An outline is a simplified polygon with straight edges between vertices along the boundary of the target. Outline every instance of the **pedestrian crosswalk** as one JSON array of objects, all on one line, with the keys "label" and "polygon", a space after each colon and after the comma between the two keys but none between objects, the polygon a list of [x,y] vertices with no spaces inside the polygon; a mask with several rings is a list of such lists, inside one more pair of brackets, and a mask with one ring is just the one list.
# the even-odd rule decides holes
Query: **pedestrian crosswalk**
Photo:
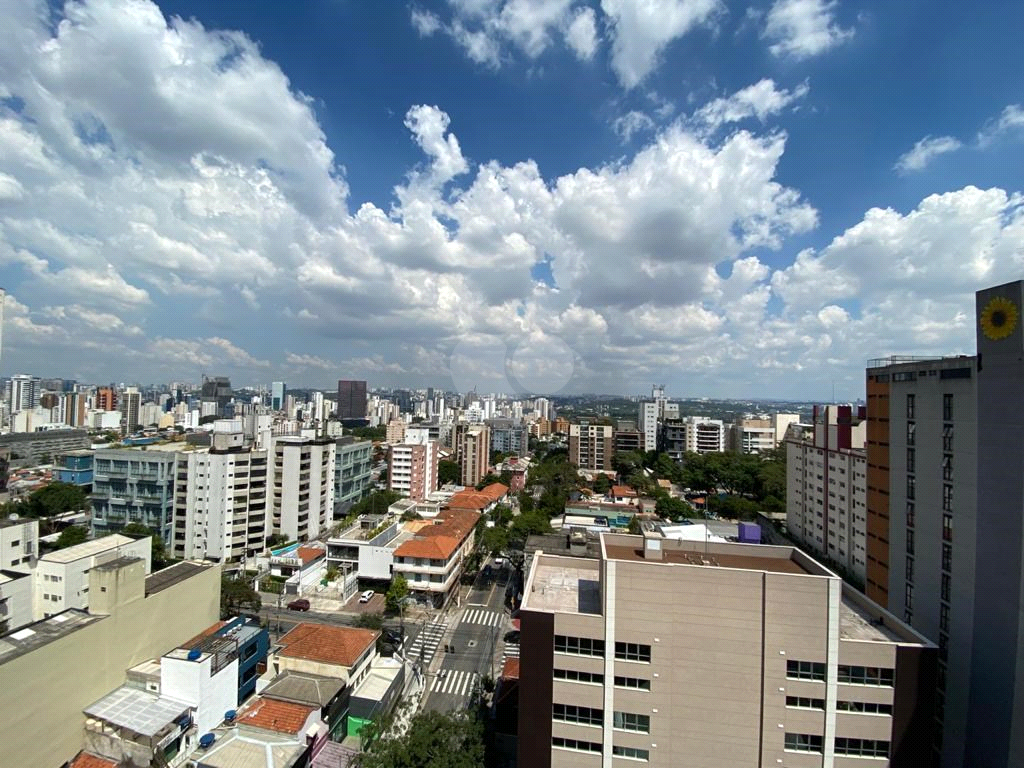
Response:
[{"label": "pedestrian crosswalk", "polygon": [[479,609],[470,609],[465,612],[462,619],[462,623],[475,624],[494,627],[499,625],[504,620],[504,613]]},{"label": "pedestrian crosswalk", "polygon": [[435,693],[449,694],[464,697],[468,695],[472,690],[479,677],[477,673],[461,670],[443,670],[431,681],[430,692]]},{"label": "pedestrian crosswalk", "polygon": [[503,661],[509,658],[519,658],[520,652],[519,644],[505,644],[502,651]]},{"label": "pedestrian crosswalk", "polygon": [[439,645],[447,627],[447,623],[443,621],[427,625],[420,631],[415,640],[409,648],[406,658],[413,662],[422,662],[424,667],[429,665]]}]

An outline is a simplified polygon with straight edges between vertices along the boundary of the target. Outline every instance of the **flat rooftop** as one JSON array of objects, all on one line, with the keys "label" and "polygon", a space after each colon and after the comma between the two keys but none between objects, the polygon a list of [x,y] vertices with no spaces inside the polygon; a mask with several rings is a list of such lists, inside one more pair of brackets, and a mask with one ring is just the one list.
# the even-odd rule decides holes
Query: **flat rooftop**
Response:
[{"label": "flat rooftop", "polygon": [[76,609],[69,609],[21,628],[0,638],[0,665],[70,634],[83,627],[107,618],[103,616],[93,616],[82,610]]},{"label": "flat rooftop", "polygon": [[99,538],[83,542],[83,543],[48,553],[40,558],[43,562],[68,563],[81,559],[94,556],[127,545],[134,543],[135,539],[119,534],[113,534]]},{"label": "flat rooftop", "polygon": [[600,573],[596,567],[596,562],[581,560],[578,568],[566,562],[566,558],[541,557],[535,563],[530,580],[530,590],[524,602],[530,610],[536,610],[565,613],[601,614],[600,582]]},{"label": "flat rooftop", "polygon": [[122,686],[83,710],[86,715],[129,730],[142,736],[151,737],[156,735],[169,725],[179,719],[192,708],[189,704],[162,696],[140,689],[127,686]]},{"label": "flat rooftop", "polygon": [[[722,552],[723,545],[705,548],[702,540],[695,542],[679,542],[683,544],[698,545],[694,547],[676,549],[663,546],[661,560],[652,560],[645,557],[642,545],[613,544],[607,536],[605,542],[605,551],[609,559],[675,564],[761,571],[786,574],[809,575],[810,571],[791,557],[773,556],[736,551]],[[749,547],[753,549],[761,549],[755,545],[742,544],[729,545],[730,549],[737,547]],[[662,544],[676,541],[661,539]]]},{"label": "flat rooftop", "polygon": [[218,566],[212,563],[185,561],[170,566],[147,577],[145,581],[145,593],[147,597],[171,587],[203,571]]},{"label": "flat rooftop", "polygon": [[195,753],[192,757],[199,768],[281,768],[292,765],[308,749],[304,739],[300,740],[293,736],[261,732],[243,731],[237,728],[229,730],[215,730],[216,739],[213,745],[207,750]]}]

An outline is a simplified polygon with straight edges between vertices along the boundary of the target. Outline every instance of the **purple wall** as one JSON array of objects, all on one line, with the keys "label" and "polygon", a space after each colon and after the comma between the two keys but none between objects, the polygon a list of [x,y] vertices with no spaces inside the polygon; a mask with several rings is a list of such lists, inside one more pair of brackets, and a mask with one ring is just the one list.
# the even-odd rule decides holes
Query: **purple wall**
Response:
[{"label": "purple wall", "polygon": [[738,541],[741,543],[761,543],[761,530],[759,525],[755,523],[749,523],[741,522],[738,526]]}]

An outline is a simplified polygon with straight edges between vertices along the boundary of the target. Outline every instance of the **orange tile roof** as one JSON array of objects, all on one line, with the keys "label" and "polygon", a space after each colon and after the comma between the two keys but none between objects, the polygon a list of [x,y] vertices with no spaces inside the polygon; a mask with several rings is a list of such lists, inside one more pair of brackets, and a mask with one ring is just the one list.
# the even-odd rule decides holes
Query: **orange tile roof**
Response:
[{"label": "orange tile roof", "polygon": [[318,707],[265,698],[259,698],[239,713],[236,721],[241,725],[294,735],[298,734],[306,723],[311,713],[318,709]]},{"label": "orange tile roof", "polygon": [[625,485],[616,485],[611,487],[611,495],[615,497],[624,496],[637,496],[637,492],[632,487]]},{"label": "orange tile roof", "polygon": [[501,483],[493,483],[478,491],[467,489],[454,494],[447,502],[447,506],[451,509],[481,510],[503,498],[507,495],[509,488]]},{"label": "orange tile roof", "polygon": [[326,549],[315,547],[309,547],[303,546],[298,549],[296,553],[297,557],[306,565],[326,555]]},{"label": "orange tile roof", "polygon": [[520,669],[520,658],[507,658],[505,661],[501,676],[504,679],[519,679]]},{"label": "orange tile roof", "polygon": [[479,492],[489,497],[494,501],[496,501],[508,494],[509,487],[499,482],[488,485]]},{"label": "orange tile roof", "polygon": [[417,532],[416,537],[400,545],[394,552],[394,556],[436,559],[448,559],[462,544],[472,531],[481,516],[479,512],[463,509],[448,509],[440,514],[434,524],[424,526]]},{"label": "orange tile roof", "polygon": [[78,753],[68,766],[68,768],[118,768],[118,763],[107,759],[96,756],[83,751]]},{"label": "orange tile roof", "polygon": [[283,647],[278,654],[283,657],[296,658],[346,667],[351,667],[366,650],[375,644],[380,632],[375,630],[305,623],[300,623],[281,638],[279,642]]},{"label": "orange tile roof", "polygon": [[197,645],[206,638],[214,634],[223,627],[227,625],[228,621],[218,621],[179,647],[183,648],[190,649]]}]

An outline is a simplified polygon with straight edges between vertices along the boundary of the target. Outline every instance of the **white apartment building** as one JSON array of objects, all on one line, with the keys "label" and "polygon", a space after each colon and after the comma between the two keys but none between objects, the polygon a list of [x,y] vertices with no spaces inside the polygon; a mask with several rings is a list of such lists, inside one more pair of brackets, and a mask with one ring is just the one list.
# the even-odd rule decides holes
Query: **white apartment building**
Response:
[{"label": "white apartment building", "polygon": [[844,568],[863,583],[866,578],[867,486],[867,462],[865,450],[866,422],[856,407],[830,405],[814,409],[814,423],[802,430],[792,428],[785,442],[787,453],[787,527],[790,535],[815,554]]},{"label": "white apartment building", "polygon": [[435,441],[428,440],[418,443],[408,441],[390,446],[388,456],[388,489],[414,500],[422,500],[437,489],[438,464],[439,460],[439,444]]},{"label": "white apartment building", "polygon": [[331,438],[275,437],[272,450],[273,495],[271,509],[273,532],[284,536],[289,540],[305,541],[316,538],[330,527],[334,513],[334,484],[336,453],[336,443]]},{"label": "white apartment building", "polygon": [[724,423],[720,420],[697,416],[689,416],[682,419],[666,419],[662,426],[662,441],[664,449],[673,460],[680,461],[689,452],[704,454],[724,451],[726,446],[726,428]]},{"label": "white apartment building", "polygon": [[739,418],[729,429],[729,449],[735,452],[747,454],[755,454],[773,449],[776,444],[774,428],[770,419]]},{"label": "white apartment building", "polygon": [[658,427],[658,407],[656,402],[643,402],[639,404],[638,419],[638,429],[643,435],[643,450],[648,451],[657,449]]},{"label": "white apartment building", "polygon": [[6,570],[0,570],[0,636],[33,622],[33,578],[31,573],[24,573]]},{"label": "white apartment building", "polygon": [[215,433],[213,446],[208,449],[179,454],[174,506],[173,555],[178,558],[223,561],[236,561],[254,557],[265,549],[267,538],[272,534],[267,503],[267,488],[269,476],[269,459],[267,450],[255,450],[244,445],[241,434]]},{"label": "white apartment building", "polygon": [[10,518],[0,519],[0,570],[8,570],[20,572],[28,571],[32,566],[38,553],[38,520],[31,518],[21,518],[13,514]]},{"label": "white apartment building", "polygon": [[33,617],[37,621],[69,609],[86,609],[89,604],[89,573],[92,568],[123,558],[144,559],[146,575],[151,572],[151,540],[147,537],[136,539],[118,534],[114,534],[48,553],[39,559],[33,571]]}]

